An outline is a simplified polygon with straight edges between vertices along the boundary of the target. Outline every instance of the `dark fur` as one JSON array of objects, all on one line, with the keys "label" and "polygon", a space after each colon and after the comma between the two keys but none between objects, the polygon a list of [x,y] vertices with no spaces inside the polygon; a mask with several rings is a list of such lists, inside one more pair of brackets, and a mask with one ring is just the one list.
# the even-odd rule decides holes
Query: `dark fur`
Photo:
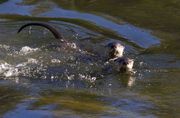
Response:
[{"label": "dark fur", "polygon": [[62,39],[63,38],[61,34],[53,27],[45,23],[28,23],[24,25],[20,27],[20,28],[17,33],[19,33],[25,28],[29,26],[40,26],[44,27],[50,31],[51,31],[51,32],[54,36],[56,39]]}]

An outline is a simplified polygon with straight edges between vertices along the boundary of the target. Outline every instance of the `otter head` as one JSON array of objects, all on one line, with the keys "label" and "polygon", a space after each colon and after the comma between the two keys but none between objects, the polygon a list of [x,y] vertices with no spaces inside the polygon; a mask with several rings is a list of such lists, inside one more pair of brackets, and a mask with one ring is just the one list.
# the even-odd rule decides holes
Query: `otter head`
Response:
[{"label": "otter head", "polygon": [[119,43],[115,42],[111,42],[113,43],[109,43],[107,46],[109,50],[108,55],[109,55],[109,59],[113,59],[116,58],[124,56],[123,55],[124,49],[125,47]]},{"label": "otter head", "polygon": [[125,57],[121,57],[115,60],[115,62],[117,67],[117,71],[122,72],[132,71],[133,67],[134,61],[135,60],[131,59]]}]

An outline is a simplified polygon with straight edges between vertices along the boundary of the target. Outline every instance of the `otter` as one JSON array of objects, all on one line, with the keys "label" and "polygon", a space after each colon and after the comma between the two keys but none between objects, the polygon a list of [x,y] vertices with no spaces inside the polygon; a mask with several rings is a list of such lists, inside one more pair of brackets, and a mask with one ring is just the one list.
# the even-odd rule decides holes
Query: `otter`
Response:
[{"label": "otter", "polygon": [[116,66],[117,64],[117,66],[116,70],[120,72],[125,72],[132,71],[134,62],[134,60],[126,57],[119,57],[121,58],[116,58],[118,59],[114,60]]},{"label": "otter", "polygon": [[125,48],[122,44],[115,42],[110,42],[112,43],[108,43],[107,46],[109,49],[108,55],[109,57],[108,58],[109,60],[116,59],[123,56],[123,53]]},{"label": "otter", "polygon": [[132,71],[134,62],[134,60],[127,57],[124,57],[123,55],[125,47],[121,44],[117,42],[112,42],[108,44],[107,45],[108,49],[109,47],[109,53],[108,62],[112,63],[114,66],[116,71],[117,70],[119,72],[125,72]]},{"label": "otter", "polygon": [[[113,62],[117,67],[117,71],[122,72],[131,71],[133,67],[134,60],[132,59],[126,58],[128,57],[123,57],[123,54],[125,47],[121,44],[117,42],[112,42],[108,44],[107,45],[108,49],[109,48],[108,56],[108,60],[109,62]],[[46,23],[39,22],[35,22],[33,23],[29,23],[25,24],[19,28],[18,32],[16,33],[19,33],[25,28],[29,26],[41,26],[47,29],[53,34],[56,39],[59,39],[62,44],[62,47],[61,46],[57,45],[59,46],[53,44],[48,47],[52,48],[56,47],[61,49],[63,47],[64,48],[70,47],[70,48],[74,49],[78,49],[75,43],[67,42],[63,37],[55,28],[50,25]]]}]

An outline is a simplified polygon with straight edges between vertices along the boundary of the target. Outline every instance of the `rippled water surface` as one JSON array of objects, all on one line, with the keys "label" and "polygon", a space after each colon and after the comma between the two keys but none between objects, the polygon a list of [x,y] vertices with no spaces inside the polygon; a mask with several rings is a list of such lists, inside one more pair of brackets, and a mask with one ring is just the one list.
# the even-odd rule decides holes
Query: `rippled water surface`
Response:
[{"label": "rippled water surface", "polygon": [[[7,118],[30,118],[34,117],[39,118],[45,117],[52,118],[56,117],[67,118],[82,118],[86,117],[95,118],[160,118],[180,118],[180,93],[179,89],[180,79],[180,48],[179,44],[180,36],[180,4],[179,0],[117,0],[43,0],[1,0],[0,3],[0,117]],[[135,59],[134,74],[125,74],[114,71],[107,72],[105,68],[106,56],[107,55],[105,45],[113,41],[118,41],[125,45],[125,56]],[[17,34],[17,31],[23,24],[36,21],[48,23],[57,29],[69,43],[70,47],[65,47],[47,30],[41,27],[27,27],[21,33]]]}]

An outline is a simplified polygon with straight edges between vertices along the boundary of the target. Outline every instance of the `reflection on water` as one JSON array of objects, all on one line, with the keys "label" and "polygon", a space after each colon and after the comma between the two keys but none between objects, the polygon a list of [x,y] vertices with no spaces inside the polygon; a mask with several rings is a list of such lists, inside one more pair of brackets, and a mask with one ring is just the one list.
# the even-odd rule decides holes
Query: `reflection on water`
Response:
[{"label": "reflection on water", "polygon": [[[115,32],[119,35],[140,46],[141,47],[145,48],[149,47],[153,45],[156,45],[160,43],[156,37],[151,35],[150,32],[136,27],[127,23],[119,24],[109,21],[111,20],[106,20],[106,19],[92,14],[82,13],[75,11],[65,10],[60,8],[54,7],[53,9],[49,9],[49,7],[47,7],[48,9],[47,13],[45,9],[45,11],[40,11],[40,14],[37,14],[37,16],[46,17],[61,18],[78,19],[79,19],[91,22],[96,25],[104,28],[109,29],[113,32]],[[28,15],[20,12],[19,13],[17,9],[14,9],[14,14]],[[1,8],[3,13],[9,13],[9,11],[4,11],[4,8]],[[11,5],[9,6],[1,5],[6,8],[8,7],[12,7]],[[20,9],[24,11],[31,12],[26,10]],[[18,5],[14,3],[14,6],[15,4],[18,8]],[[49,6],[49,2],[45,4],[48,4]],[[16,14],[15,10],[16,11],[18,12]],[[8,2],[7,5],[9,5]],[[37,7],[38,9],[38,6]],[[29,8],[28,9],[29,11]]]},{"label": "reflection on water", "polygon": [[[2,117],[9,118],[38,117],[96,117],[141,118],[153,118],[160,117],[165,118],[176,117],[180,117],[179,96],[179,79],[180,75],[179,46],[178,42],[179,38],[179,7],[179,1],[175,0],[161,0],[157,1],[153,0],[149,1],[145,0],[133,1],[135,0],[85,0],[72,0],[68,1],[60,0],[50,0],[46,1],[30,0],[4,0],[0,2],[0,90],[0,113]],[[129,57],[135,59],[134,73],[130,74],[124,74],[113,71],[109,72],[105,70],[106,50],[104,45],[112,41],[119,41],[126,47],[124,55]],[[69,43],[76,44],[75,48],[67,48],[60,44],[58,40],[55,40],[51,33],[43,28],[37,27],[25,28],[20,34],[16,34],[18,27],[32,20],[35,21],[46,21],[58,29]],[[27,94],[23,94],[24,90]]]},{"label": "reflection on water", "polygon": [[0,102],[1,100],[0,105],[0,110],[1,108],[0,112],[0,116],[10,110],[14,109],[19,102],[24,98],[22,93],[21,92],[5,86],[1,86],[0,89]]},{"label": "reflection on water", "polygon": [[18,14],[20,12],[24,15],[30,15],[29,12],[31,8],[31,5],[30,7],[28,6],[24,6],[20,8],[17,4],[17,2],[22,1],[20,0],[11,0],[13,1],[9,1],[2,4],[0,8],[0,13],[14,14]]},{"label": "reflection on water", "polygon": [[[98,16],[90,14],[85,14],[73,11],[64,10],[59,8],[55,8],[46,13],[40,14],[40,16],[43,16],[65,18],[79,19],[89,21],[93,23],[99,25],[97,26],[103,27],[107,29],[111,29],[112,31],[117,33],[122,36],[122,37],[127,39],[131,41],[144,48],[150,47],[152,45],[159,44],[159,43],[158,39],[154,36],[151,35],[148,31],[144,30],[141,29],[129,24],[125,23],[124,23],[120,25],[110,21]],[[59,14],[59,13],[63,12],[63,14]]]},{"label": "reflection on water", "polygon": [[47,105],[53,104],[57,105],[56,108],[61,110],[62,109],[69,109],[76,112],[94,114],[104,112],[111,108],[109,108],[103,104],[106,104],[100,100],[101,97],[94,94],[84,92],[70,91],[46,91],[38,101],[33,104],[31,108],[33,109],[40,108]]}]

